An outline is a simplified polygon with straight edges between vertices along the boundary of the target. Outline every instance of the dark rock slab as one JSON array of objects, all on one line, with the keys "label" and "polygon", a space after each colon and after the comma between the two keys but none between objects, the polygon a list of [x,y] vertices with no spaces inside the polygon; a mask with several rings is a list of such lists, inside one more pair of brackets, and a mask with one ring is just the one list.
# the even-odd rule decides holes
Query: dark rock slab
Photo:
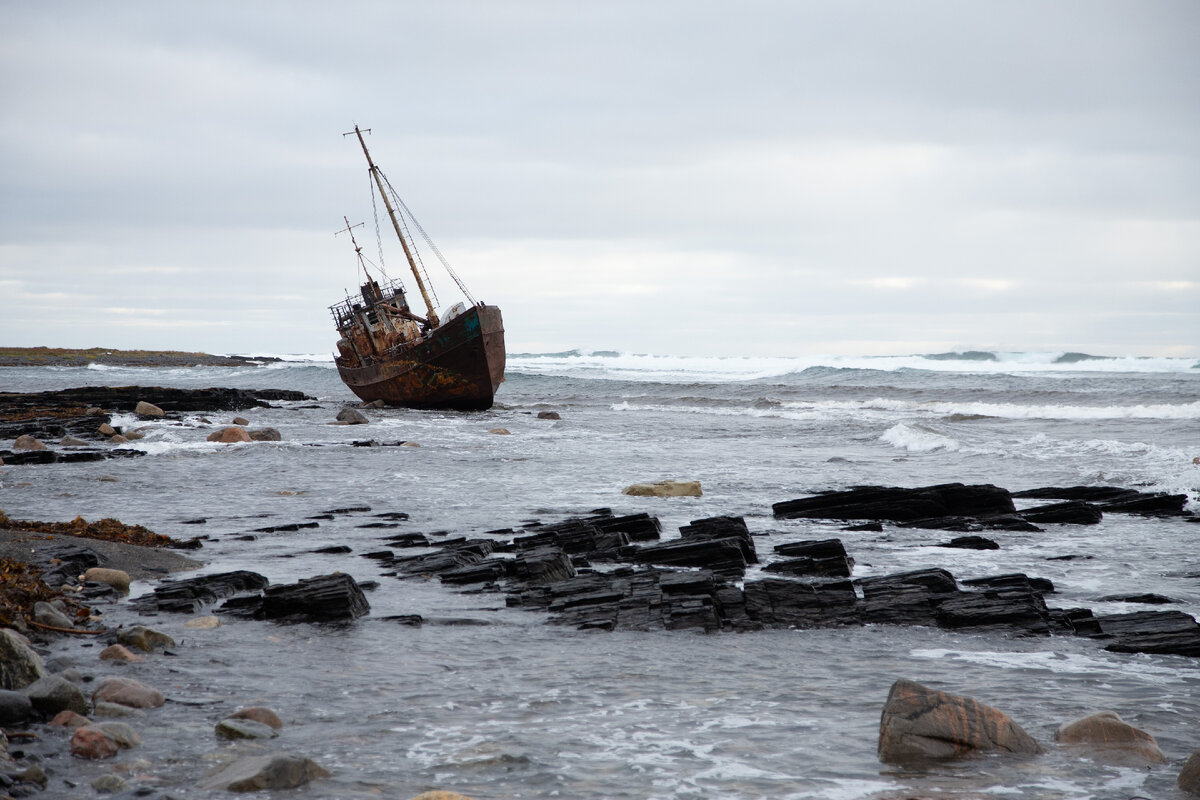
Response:
[{"label": "dark rock slab", "polygon": [[368,614],[370,606],[361,588],[351,576],[343,573],[335,573],[301,580],[294,584],[267,586],[261,595],[247,598],[235,598],[236,602],[227,601],[220,610],[240,616],[280,621],[321,623],[349,621]]},{"label": "dark rock slab", "polygon": [[1113,640],[1105,646],[1106,650],[1117,652],[1132,652],[1194,656],[1200,656],[1200,626],[1193,617],[1180,611],[1171,610],[1167,611],[1146,611],[1095,617],[1101,631],[1101,638]]},{"label": "dark rock slab", "polygon": [[954,629],[969,628],[1015,628],[1031,633],[1044,634],[1050,632],[1053,627],[1049,611],[1040,593],[1029,589],[1023,590],[1012,588],[979,592],[960,592],[953,596],[945,598],[938,603],[935,614],[938,627]]},{"label": "dark rock slab", "polygon": [[513,578],[532,586],[547,585],[572,578],[576,574],[572,562],[566,552],[556,547],[539,547],[519,554],[511,563],[511,574]]},{"label": "dark rock slab", "polygon": [[932,627],[938,625],[937,609],[942,601],[959,593],[957,582],[953,575],[944,569],[933,568],[859,579],[857,583],[862,590],[864,596],[861,605],[861,616],[865,623],[919,625]]},{"label": "dark rock slab", "polygon": [[343,573],[335,573],[301,580],[295,584],[270,586],[264,591],[260,618],[279,620],[289,620],[311,622],[328,622],[352,620],[369,613],[370,606],[362,590],[351,576]]},{"label": "dark rock slab", "polygon": [[982,550],[996,550],[1000,549],[999,544],[993,540],[984,537],[972,535],[973,536],[957,537],[947,542],[938,544],[937,546],[947,548]]},{"label": "dark rock slab", "polygon": [[642,546],[630,546],[621,552],[637,563],[684,567],[700,567],[709,569],[719,575],[736,578],[744,575],[746,564],[742,543],[736,538],[717,539],[683,539]]},{"label": "dark rock slab", "polygon": [[1044,499],[1055,499],[1092,502],[1093,503],[1136,498],[1140,494],[1135,490],[1118,487],[1098,486],[1076,486],[1072,487],[1045,487],[1020,491],[1011,493],[1013,498]]},{"label": "dark rock slab", "polygon": [[1089,608],[1075,608],[1073,609],[1050,609],[1050,618],[1057,629],[1082,636],[1095,636],[1102,633],[1098,622]]},{"label": "dark rock slab", "polygon": [[1141,593],[1143,594],[1121,595],[1109,595],[1098,599],[1103,602],[1122,602],[1142,604],[1159,605],[1171,604],[1179,602],[1168,597],[1154,593]]},{"label": "dark rock slab", "polygon": [[570,554],[587,555],[596,558],[604,558],[617,559],[619,549],[629,544],[628,536],[621,530],[604,530],[596,526],[592,521],[584,519],[570,519],[558,524],[533,526],[528,529],[535,531],[528,535],[514,538],[513,543],[517,549],[534,549],[546,547],[557,547]]},{"label": "dark rock slab", "polygon": [[1135,498],[1109,501],[1101,504],[1101,509],[1106,512],[1113,513],[1128,513],[1149,516],[1183,516],[1188,514],[1184,509],[1189,499],[1186,494],[1143,493]]},{"label": "dark rock slab", "polygon": [[650,516],[647,512],[621,516],[601,515],[586,519],[603,532],[619,532],[624,534],[629,542],[639,542],[656,541],[661,538],[661,524],[657,518]]},{"label": "dark rock slab", "polygon": [[202,608],[219,600],[244,592],[258,592],[269,585],[268,579],[257,573],[240,570],[160,583],[151,593],[135,599],[130,603],[142,613],[161,611],[180,613],[195,613]]},{"label": "dark rock slab", "polygon": [[464,585],[480,583],[490,583],[505,577],[509,571],[506,567],[506,562],[496,559],[489,559],[478,563],[442,572],[439,576],[442,583],[454,585]]},{"label": "dark rock slab", "polygon": [[1005,489],[990,485],[968,485],[952,483],[918,488],[872,487],[859,487],[846,491],[825,493],[814,496],[773,504],[773,512],[776,517],[785,519],[806,518],[853,520],[859,519],[901,522],[949,517],[982,517],[1016,513],[1011,496]]},{"label": "dark rock slab", "polygon": [[759,563],[754,543],[743,517],[720,516],[695,520],[689,524],[680,528],[681,538],[686,539],[700,539],[707,540],[730,539],[737,541],[747,565]]},{"label": "dark rock slab", "polygon": [[1056,523],[1061,524],[1082,524],[1086,525],[1097,524],[1101,521],[1103,514],[1100,508],[1095,504],[1080,500],[1070,500],[1065,502],[1039,506],[1021,511],[1020,515],[1030,522],[1046,524]]},{"label": "dark rock slab", "polygon": [[843,543],[838,539],[825,539],[785,543],[774,547],[775,552],[788,558],[783,561],[774,562],[764,567],[764,571],[801,575],[832,577],[850,577],[854,559],[847,556]]},{"label": "dark rock slab", "polygon": [[806,582],[779,578],[767,578],[755,581],[746,581],[744,588],[744,600],[747,617],[767,627],[790,627],[807,628],[852,625],[861,623],[857,596],[852,583],[848,580],[810,581]]},{"label": "dark rock slab", "polygon": [[961,580],[962,585],[977,588],[995,590],[1035,591],[1044,594],[1054,593],[1056,591],[1052,582],[1048,579],[1029,576],[1023,573],[1009,573],[1006,574]]}]

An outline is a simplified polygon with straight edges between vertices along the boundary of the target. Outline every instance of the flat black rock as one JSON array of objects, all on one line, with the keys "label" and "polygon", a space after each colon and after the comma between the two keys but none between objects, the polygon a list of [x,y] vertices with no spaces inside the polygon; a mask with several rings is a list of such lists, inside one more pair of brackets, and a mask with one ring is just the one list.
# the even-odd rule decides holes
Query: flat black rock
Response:
[{"label": "flat black rock", "polygon": [[808,518],[851,520],[876,520],[902,522],[949,517],[982,517],[1016,513],[1008,490],[991,485],[968,485],[953,483],[918,488],[860,487],[845,491],[829,493],[773,504],[774,516],[785,519]]},{"label": "flat black rock", "polygon": [[135,599],[131,604],[143,613],[157,611],[181,613],[195,613],[207,605],[239,593],[260,591],[270,583],[266,577],[254,572],[240,570],[160,583],[151,593]]}]

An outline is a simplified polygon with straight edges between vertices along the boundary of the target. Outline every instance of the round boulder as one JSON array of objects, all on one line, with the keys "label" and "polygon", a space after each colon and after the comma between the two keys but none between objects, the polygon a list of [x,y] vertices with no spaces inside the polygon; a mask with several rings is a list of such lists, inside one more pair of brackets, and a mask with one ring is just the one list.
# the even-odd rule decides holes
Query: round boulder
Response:
[{"label": "round boulder", "polygon": [[62,711],[73,711],[81,715],[87,714],[90,708],[87,698],[77,686],[59,675],[48,675],[31,684],[23,690],[30,700],[34,708],[46,715],[55,715]]},{"label": "round boulder", "polygon": [[85,571],[82,577],[84,581],[104,584],[112,587],[124,596],[129,592],[131,579],[128,573],[122,570],[98,567],[92,567]]},{"label": "round boulder", "polygon": [[34,604],[33,613],[33,620],[42,625],[64,629],[73,629],[74,625],[71,619],[56,607],[47,602],[41,601]]},{"label": "round boulder", "polygon": [[200,781],[197,787],[203,791],[222,790],[234,792],[246,792],[297,788],[317,778],[329,777],[330,773],[311,760],[294,754],[278,753],[244,758],[217,770]]},{"label": "round boulder", "polygon": [[1076,747],[1087,751],[1089,755],[1104,761],[1126,766],[1144,766],[1156,763],[1164,763],[1166,758],[1152,735],[1127,723],[1113,711],[1104,711],[1065,723],[1056,730],[1054,737],[1059,743]]},{"label": "round boulder", "polygon": [[1191,754],[1185,763],[1177,779],[1177,786],[1183,791],[1187,793],[1200,796],[1200,748]]},{"label": "round boulder", "polygon": [[250,424],[250,421],[243,417],[239,416],[232,419],[232,424],[238,426],[246,426]]},{"label": "round boulder", "polygon": [[234,426],[224,428],[212,433],[207,436],[206,441],[210,442],[225,443],[233,443],[248,442],[252,440],[248,432],[242,427]]},{"label": "round boulder", "polygon": [[48,724],[53,727],[61,727],[73,730],[79,727],[92,723],[87,717],[70,710],[63,710],[53,717]]},{"label": "round boulder", "polygon": [[281,441],[282,439],[280,432],[274,428],[263,428],[248,431],[252,441]]},{"label": "round boulder", "polygon": [[43,662],[40,656],[32,650],[23,636],[9,629],[0,629],[0,689],[20,689],[40,679],[45,673]]},{"label": "round boulder", "polygon": [[47,450],[47,446],[35,437],[29,434],[25,434],[17,437],[13,445],[13,451],[43,451]]},{"label": "round boulder", "polygon": [[152,652],[156,649],[174,647],[176,643],[172,637],[166,634],[141,625],[136,625],[118,633],[118,643],[147,652]]},{"label": "round boulder", "polygon": [[367,424],[369,421],[367,417],[355,409],[347,407],[341,410],[337,415],[336,420],[341,423],[353,425],[358,424]]},{"label": "round boulder", "polygon": [[0,690],[0,726],[17,726],[23,724],[33,713],[33,706],[29,697],[22,692],[13,690]]},{"label": "round boulder", "polygon": [[70,751],[73,757],[92,760],[110,758],[116,755],[119,749],[117,742],[98,727],[88,725],[77,728],[71,738]]},{"label": "round boulder", "polygon": [[998,751],[1013,754],[1035,754],[1042,751],[1037,742],[1004,713],[970,698],[933,690],[908,680],[898,680],[892,686],[882,712],[878,748],[879,759],[887,763],[900,763],[959,758],[985,751]]},{"label": "round boulder", "polygon": [[89,446],[89,443],[85,441],[69,435],[65,435],[60,441],[60,445],[64,447],[85,447]]},{"label": "round boulder", "polygon": [[553,411],[543,411],[538,413],[537,418],[543,420],[560,420],[561,418],[560,413]]},{"label": "round boulder", "polygon": [[700,481],[659,481],[654,483],[644,484],[633,484],[622,490],[622,494],[633,496],[673,497],[696,497],[703,496]]},{"label": "round boulder", "polygon": [[116,429],[106,422],[98,426],[97,432],[102,436],[107,437],[111,437],[117,434]]},{"label": "round boulder", "polygon": [[134,708],[156,708],[162,706],[165,702],[165,698],[160,691],[133,679],[113,676],[103,679],[93,694],[93,702],[109,702]]},{"label": "round boulder", "polygon": [[283,729],[283,723],[279,716],[272,710],[265,707],[255,706],[243,708],[235,712],[228,717],[230,719],[241,719],[254,721],[268,726],[276,730]]},{"label": "round boulder", "polygon": [[228,718],[216,723],[215,732],[218,738],[229,740],[250,739],[268,739],[278,737],[278,733],[275,729],[263,723],[247,719],[238,719]]},{"label": "round boulder", "polygon": [[145,661],[145,656],[139,655],[132,652],[122,644],[113,644],[103,649],[99,654],[100,660],[130,663]]},{"label": "round boulder", "polygon": [[162,418],[166,415],[162,408],[145,401],[139,401],[135,408],[135,414],[140,418]]}]

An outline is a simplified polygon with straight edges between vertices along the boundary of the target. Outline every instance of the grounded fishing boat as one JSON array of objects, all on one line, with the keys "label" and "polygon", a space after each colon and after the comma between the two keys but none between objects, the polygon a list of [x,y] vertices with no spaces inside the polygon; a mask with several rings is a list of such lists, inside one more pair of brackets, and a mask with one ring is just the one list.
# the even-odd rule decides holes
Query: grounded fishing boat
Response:
[{"label": "grounded fishing boat", "polygon": [[[363,131],[356,126],[353,133],[357,136],[369,166],[370,177],[386,209],[424,303],[425,315],[410,309],[402,282],[387,278],[381,266],[376,266],[380,279],[373,277],[347,218],[344,231],[350,235],[364,279],[359,292],[330,307],[338,334],[336,365],[342,380],[358,397],[367,402],[380,400],[389,405],[428,409],[482,410],[491,407],[497,387],[504,380],[505,352],[503,323],[500,308],[475,301],[373,161],[363,138]],[[418,230],[470,303],[457,302],[439,315],[435,309],[427,274],[410,235],[405,236],[408,220]]]}]

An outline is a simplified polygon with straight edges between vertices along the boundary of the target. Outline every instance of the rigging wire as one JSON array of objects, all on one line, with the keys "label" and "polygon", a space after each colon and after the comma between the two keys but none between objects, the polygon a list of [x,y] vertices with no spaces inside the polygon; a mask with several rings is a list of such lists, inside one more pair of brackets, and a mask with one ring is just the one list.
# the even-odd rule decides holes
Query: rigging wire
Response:
[{"label": "rigging wire", "polygon": [[[368,169],[369,192],[372,202],[373,213],[379,259],[378,269],[387,281],[393,281],[384,264],[384,258],[382,244],[381,232],[377,207],[375,196],[375,185]],[[402,281],[396,280],[395,282],[400,284],[403,291],[404,285]]]},{"label": "rigging wire", "polygon": [[[420,234],[426,243],[433,252],[464,295],[473,305],[479,305],[475,299],[431,238],[411,211],[395,191],[386,176],[380,171],[382,177],[398,207],[402,210],[402,218],[407,217]],[[424,272],[425,266],[422,261],[421,266]],[[426,281],[430,280],[426,272]]]}]

